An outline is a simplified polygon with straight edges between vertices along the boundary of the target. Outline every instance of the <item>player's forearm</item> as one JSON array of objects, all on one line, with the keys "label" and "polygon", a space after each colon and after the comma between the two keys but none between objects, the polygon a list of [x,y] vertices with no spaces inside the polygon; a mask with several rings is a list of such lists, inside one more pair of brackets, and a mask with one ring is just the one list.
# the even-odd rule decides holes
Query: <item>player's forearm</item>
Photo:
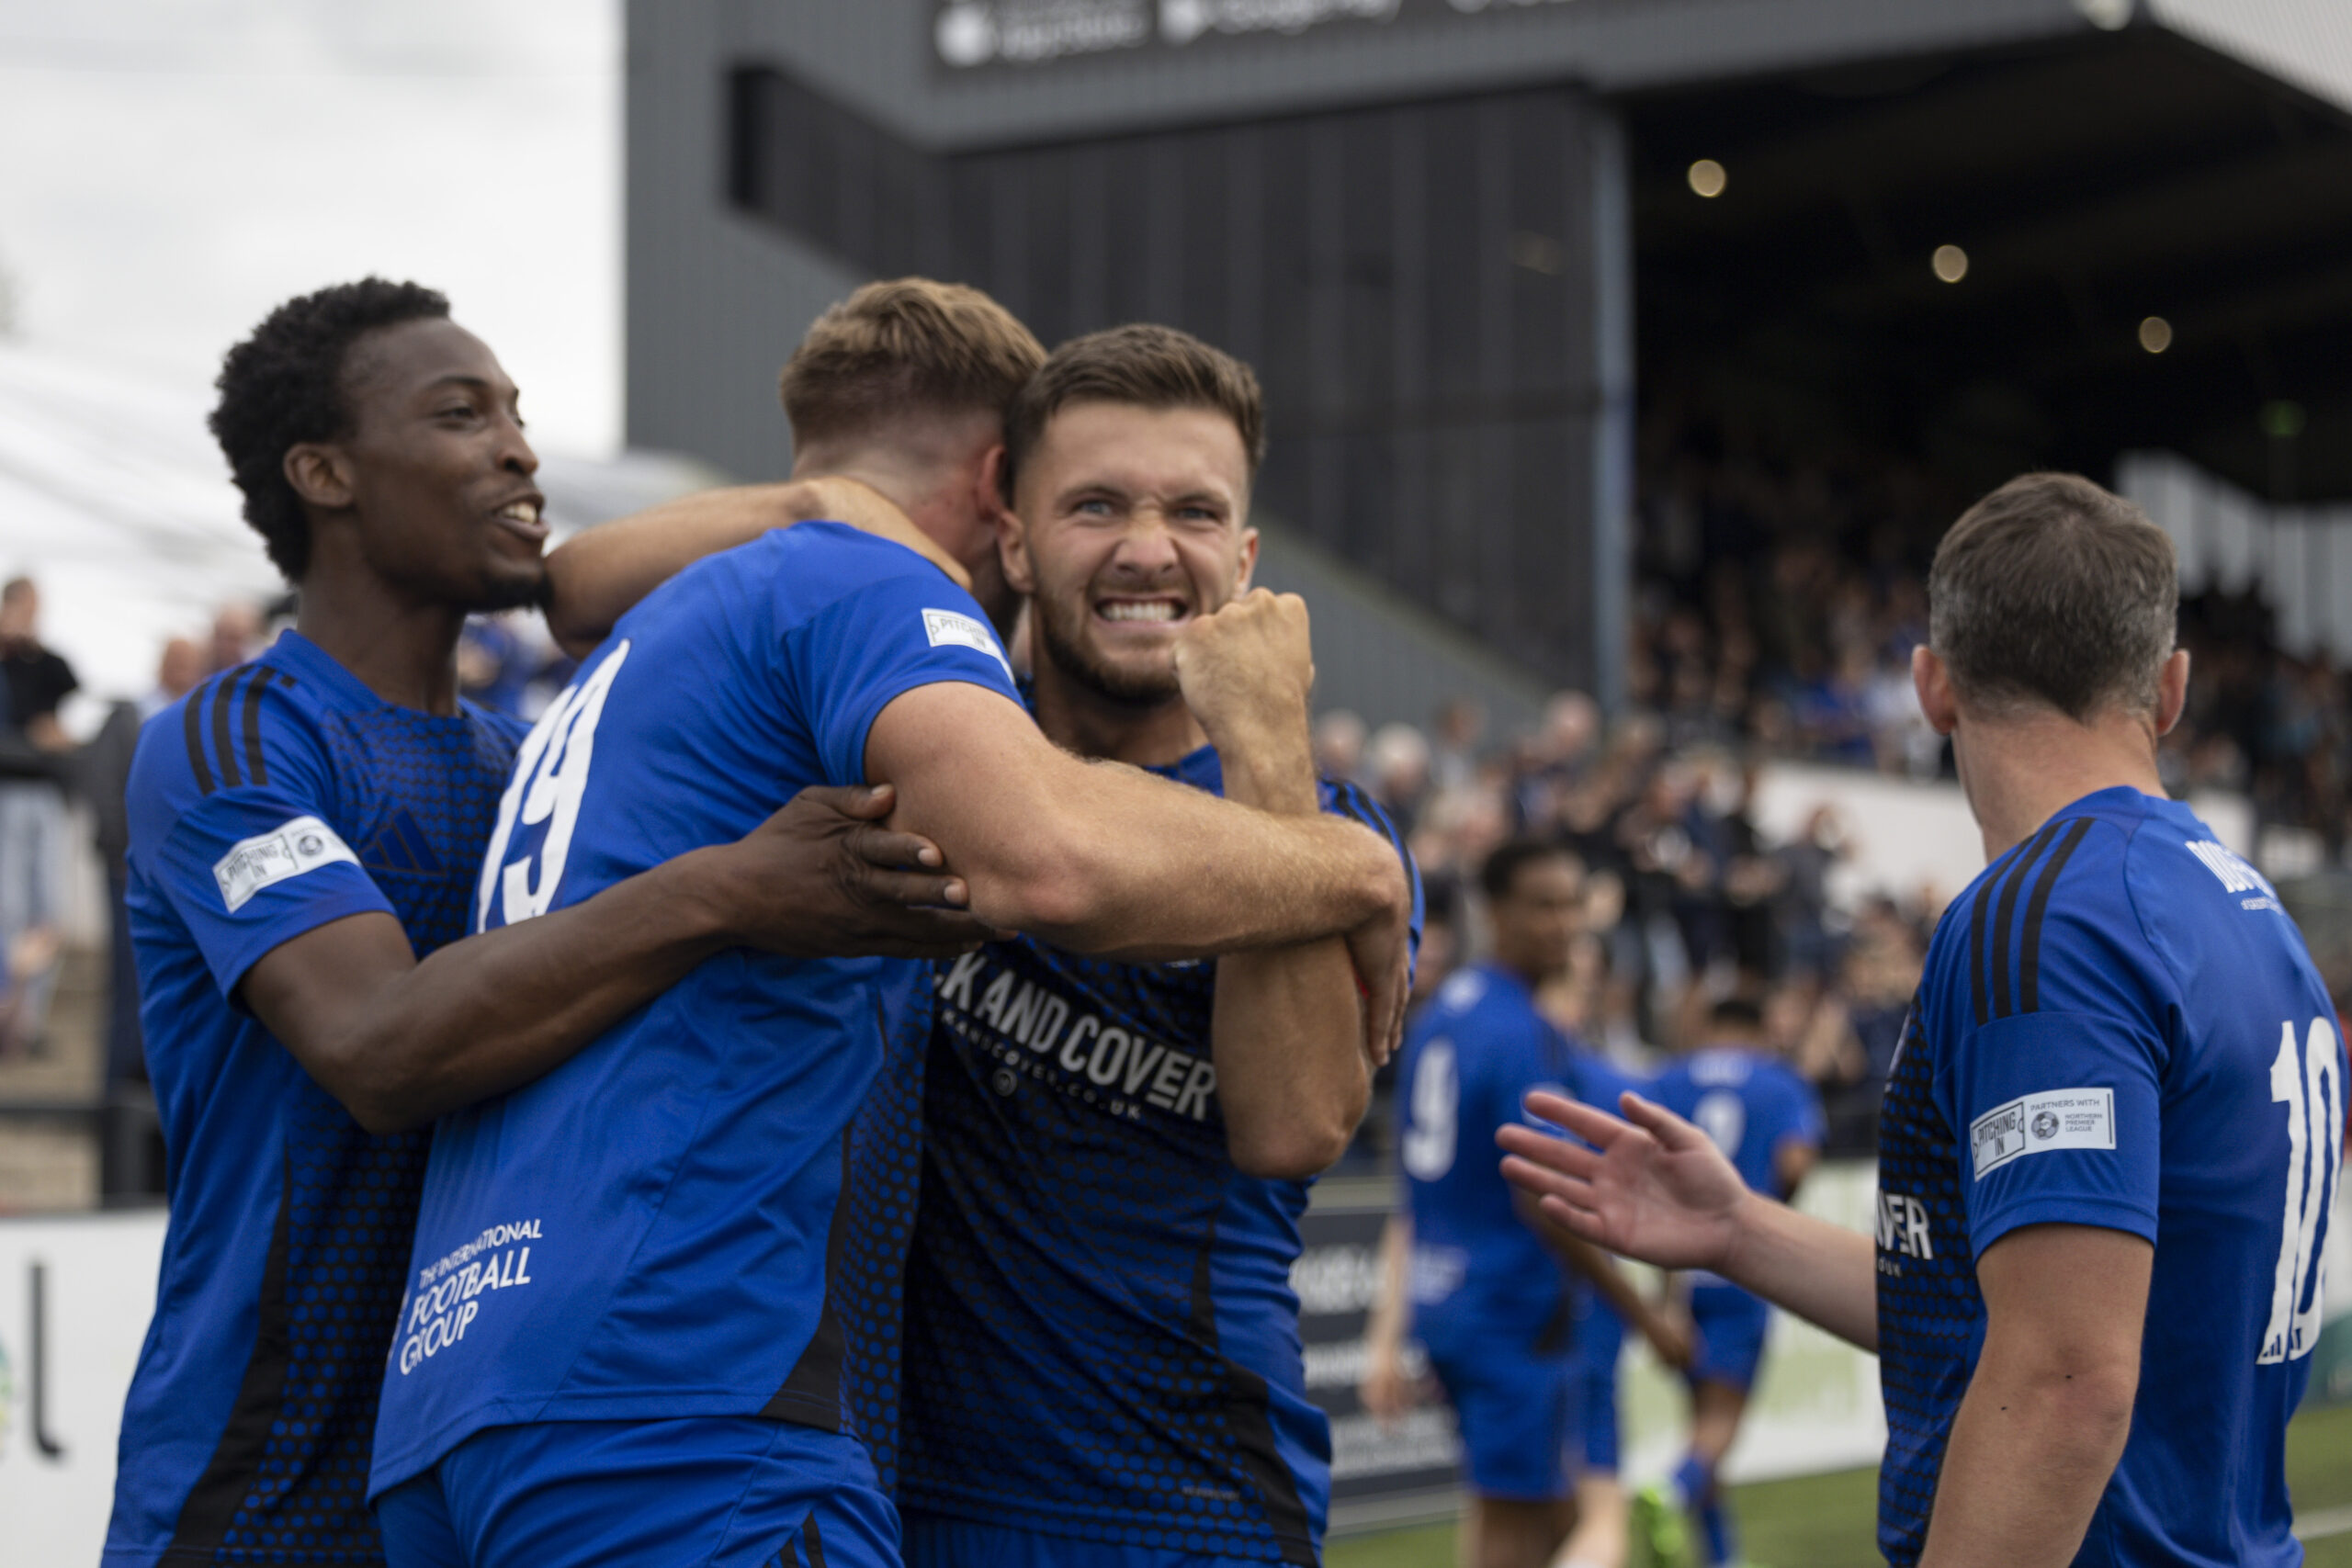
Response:
[{"label": "player's forearm", "polygon": [[1365,1329],[1366,1344],[1376,1351],[1399,1348],[1410,1327],[1410,1301],[1408,1287],[1412,1233],[1411,1220],[1406,1213],[1392,1213],[1383,1229],[1378,1256],[1376,1296],[1367,1315]]},{"label": "player's forearm", "polygon": [[671,577],[702,558],[744,544],[775,528],[800,521],[806,487],[788,481],[700,491],[583,532],[548,556],[546,618],[551,634],[567,651],[581,656],[600,643],[624,614]]},{"label": "player's forearm", "polygon": [[[1239,1169],[1262,1177],[1302,1180],[1328,1168],[1345,1152],[1370,1099],[1370,1070],[1354,970],[1343,941],[1329,939],[1302,946],[1234,953],[1219,962],[1213,1021],[1213,1048],[1229,1154]],[[1322,807],[1304,708],[1286,722],[1224,725],[1211,736],[1218,750],[1227,799],[1281,815],[1310,818]]]},{"label": "player's forearm", "polygon": [[1258,950],[1226,955],[1218,964],[1212,1036],[1219,1103],[1226,1122],[1228,1151],[1236,1165],[1250,1175],[1300,1180],[1327,1169],[1346,1149],[1369,1101],[1370,1072],[1354,970],[1343,942],[1329,939],[1298,947]]},{"label": "player's forearm", "polygon": [[329,1085],[369,1130],[383,1133],[413,1127],[535,1080],[562,1064],[730,942],[729,926],[713,852],[695,852],[610,888],[583,903],[445,946],[379,991],[355,1028],[331,1052],[347,1075],[345,1086]]},{"label": "player's forearm", "polygon": [[1069,949],[1134,961],[1209,957],[1238,950],[1295,945],[1349,931],[1409,898],[1403,871],[1393,847],[1365,828],[1330,817],[1279,818],[1128,769],[1094,763],[1083,787],[1049,796],[1042,805],[1050,817],[1037,859],[1021,866],[1001,865],[1001,880],[976,867],[970,873],[974,914],[1001,925],[1031,931]]},{"label": "player's forearm", "polygon": [[1878,1348],[1875,1258],[1871,1238],[1751,1192],[1739,1208],[1733,1247],[1715,1270],[1729,1280],[1874,1355]]},{"label": "player's forearm", "polygon": [[2059,1568],[2073,1562],[2129,1435],[2132,1404],[2132,1382],[2019,1366],[1990,1340],[1954,1422],[1940,1474],[1921,1568]]}]

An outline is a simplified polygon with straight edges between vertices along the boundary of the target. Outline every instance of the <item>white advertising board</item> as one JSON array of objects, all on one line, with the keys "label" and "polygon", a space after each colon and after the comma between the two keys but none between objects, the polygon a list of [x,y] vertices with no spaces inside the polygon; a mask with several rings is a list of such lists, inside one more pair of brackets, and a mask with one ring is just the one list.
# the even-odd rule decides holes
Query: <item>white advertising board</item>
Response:
[{"label": "white advertising board", "polygon": [[121,1409],[153,1309],[164,1227],[162,1212],[0,1221],[0,1560],[10,1568],[91,1568],[103,1544],[113,1489]]}]

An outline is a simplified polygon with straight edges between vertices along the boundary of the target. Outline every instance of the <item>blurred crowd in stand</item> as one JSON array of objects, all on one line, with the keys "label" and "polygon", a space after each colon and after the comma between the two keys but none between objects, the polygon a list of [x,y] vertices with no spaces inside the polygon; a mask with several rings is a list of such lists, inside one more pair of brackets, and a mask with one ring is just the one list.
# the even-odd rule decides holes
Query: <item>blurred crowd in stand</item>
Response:
[{"label": "blurred crowd in stand", "polygon": [[[1359,780],[1381,800],[1408,836],[1424,877],[1428,911],[1416,993],[1430,994],[1465,956],[1484,950],[1475,872],[1486,854],[1510,838],[1528,834],[1566,843],[1585,868],[1583,931],[1571,970],[1541,998],[1556,1021],[1630,1071],[1655,1071],[1665,1051],[1690,1043],[1712,1001],[1738,993],[1760,1004],[1772,1042],[1825,1095],[1835,1152],[1867,1153],[1905,1006],[1918,979],[1928,928],[1951,889],[1923,888],[1901,902],[1877,897],[1858,909],[1839,908],[1829,897],[1830,872],[1851,850],[1836,811],[1821,807],[1785,842],[1768,836],[1753,813],[1760,768],[1755,753],[1701,739],[1672,745],[1665,719],[1641,712],[1607,726],[1591,698],[1570,691],[1552,699],[1536,731],[1486,748],[1478,710],[1459,701],[1443,709],[1430,736],[1402,723],[1370,731],[1351,712],[1326,712],[1317,722],[1317,760],[1326,773]],[[1385,1118],[1372,1118],[1355,1157],[1376,1160],[1385,1135]]]}]

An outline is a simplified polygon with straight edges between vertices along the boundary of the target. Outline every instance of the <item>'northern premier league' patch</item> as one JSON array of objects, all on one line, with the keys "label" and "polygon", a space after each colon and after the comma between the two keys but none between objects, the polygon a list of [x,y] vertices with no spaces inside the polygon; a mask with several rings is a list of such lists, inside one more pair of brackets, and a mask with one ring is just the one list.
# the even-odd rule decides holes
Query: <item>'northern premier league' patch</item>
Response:
[{"label": "'northern premier league' patch", "polygon": [[1981,1180],[1986,1174],[2025,1155],[2071,1149],[2111,1150],[2116,1147],[2112,1089],[2082,1088],[2044,1091],[2015,1100],[1977,1118],[1969,1127],[1975,1178]]},{"label": "'northern premier league' patch", "polygon": [[212,869],[228,912],[234,913],[260,891],[327,864],[341,862],[358,864],[357,856],[334,829],[312,815],[293,818],[269,832],[249,838],[232,846]]},{"label": "'northern premier league' patch", "polygon": [[990,630],[978,619],[958,612],[938,609],[925,609],[922,614],[930,647],[962,646],[985,653],[993,658],[1012,675],[1010,664]]}]

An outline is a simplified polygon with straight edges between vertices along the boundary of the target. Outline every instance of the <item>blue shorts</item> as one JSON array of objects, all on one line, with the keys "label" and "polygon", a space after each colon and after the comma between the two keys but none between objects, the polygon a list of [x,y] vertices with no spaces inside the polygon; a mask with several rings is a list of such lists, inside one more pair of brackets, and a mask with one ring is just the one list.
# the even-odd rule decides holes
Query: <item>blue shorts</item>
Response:
[{"label": "blue shorts", "polygon": [[1573,1353],[1544,1355],[1498,1348],[1490,1343],[1473,1353],[1446,1353],[1429,1346],[1430,1362],[1456,1415],[1471,1490],[1482,1497],[1518,1501],[1546,1501],[1568,1495],[1573,1490],[1571,1454],[1580,1452],[1580,1419],[1584,1395],[1582,1358]]},{"label": "blue shorts", "polygon": [[465,1440],[431,1469],[382,1495],[375,1503],[390,1568],[577,1568],[616,1563],[659,1568],[895,1568],[899,1561],[897,1520],[864,1448],[854,1438],[771,1420],[749,1417],[693,1417],[625,1422],[560,1422],[488,1428]]},{"label": "blue shorts", "polygon": [[906,1568],[1265,1568],[1265,1563],[1251,1560],[1202,1554],[1171,1548],[1123,1545],[1029,1530],[978,1524],[909,1509],[903,1513]]},{"label": "blue shorts", "polygon": [[1618,1406],[1618,1372],[1625,1332],[1623,1321],[1608,1304],[1594,1298],[1577,1324],[1578,1355],[1582,1362],[1584,1467],[1587,1472],[1613,1474],[1620,1469],[1621,1448]]},{"label": "blue shorts", "polygon": [[1761,1359],[1770,1309],[1762,1300],[1734,1285],[1702,1285],[1691,1290],[1691,1314],[1702,1342],[1688,1375],[1690,1382],[1724,1382],[1745,1391],[1752,1386]]}]

